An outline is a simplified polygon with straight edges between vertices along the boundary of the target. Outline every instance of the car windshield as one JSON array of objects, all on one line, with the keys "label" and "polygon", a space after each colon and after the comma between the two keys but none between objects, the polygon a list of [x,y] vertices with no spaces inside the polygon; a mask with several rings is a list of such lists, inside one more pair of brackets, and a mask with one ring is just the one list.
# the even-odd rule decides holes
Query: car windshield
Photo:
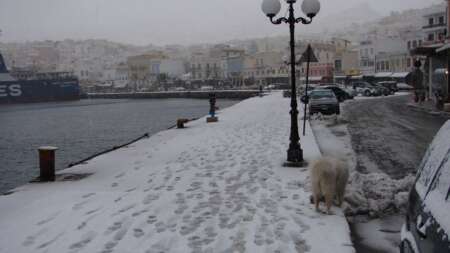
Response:
[{"label": "car windshield", "polygon": [[332,92],[328,90],[316,90],[312,92],[310,96],[311,96],[312,99],[316,99],[329,98],[334,98],[334,96]]}]

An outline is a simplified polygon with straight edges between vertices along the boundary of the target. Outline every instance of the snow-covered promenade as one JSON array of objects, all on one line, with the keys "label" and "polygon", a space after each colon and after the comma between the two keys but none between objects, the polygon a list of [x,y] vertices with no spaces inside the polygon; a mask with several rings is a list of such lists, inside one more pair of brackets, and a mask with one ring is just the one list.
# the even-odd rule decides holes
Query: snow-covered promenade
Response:
[{"label": "snow-covered promenade", "polygon": [[[17,189],[15,193],[0,197],[0,253],[39,252],[57,253],[66,252],[128,252],[132,253],[173,252],[291,252],[330,253],[354,252],[347,223],[340,209],[334,207],[332,216],[317,213],[309,202],[308,170],[304,169],[281,167],[285,160],[290,126],[289,105],[290,100],[282,97],[280,92],[261,98],[252,98],[219,112],[219,123],[206,124],[205,118],[187,124],[188,128],[168,130],[124,148],[98,157],[85,164],[65,170],[60,173],[93,173],[82,180],[26,185]],[[301,141],[307,161],[321,156],[311,130],[308,125],[307,137],[302,137]]]}]

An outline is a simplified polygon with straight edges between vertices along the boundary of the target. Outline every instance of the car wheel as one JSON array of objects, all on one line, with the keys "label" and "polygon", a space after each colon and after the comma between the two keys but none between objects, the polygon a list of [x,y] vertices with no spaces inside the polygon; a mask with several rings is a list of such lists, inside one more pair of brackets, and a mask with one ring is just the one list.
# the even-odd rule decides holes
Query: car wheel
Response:
[{"label": "car wheel", "polygon": [[370,96],[370,92],[371,91],[368,90],[364,91],[364,96]]},{"label": "car wheel", "polygon": [[400,253],[415,253],[410,244],[408,241],[405,240],[401,242],[400,247]]}]

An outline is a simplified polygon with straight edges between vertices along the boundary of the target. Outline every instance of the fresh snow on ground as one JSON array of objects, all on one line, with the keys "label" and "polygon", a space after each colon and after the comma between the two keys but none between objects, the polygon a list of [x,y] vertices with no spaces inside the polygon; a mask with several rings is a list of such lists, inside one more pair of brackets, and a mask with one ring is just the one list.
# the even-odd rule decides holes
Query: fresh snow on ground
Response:
[{"label": "fresh snow on ground", "polygon": [[[290,126],[289,99],[283,98],[280,92],[261,98],[252,98],[219,112],[219,123],[206,124],[205,118],[187,124],[188,128],[168,130],[124,148],[98,157],[85,164],[65,170],[60,173],[93,173],[88,177],[77,181],[31,184],[16,189],[12,195],[0,196],[0,252],[10,253],[31,252],[146,252],[304,252],[319,253],[332,252],[339,253],[354,252],[350,237],[348,225],[342,211],[334,206],[332,216],[316,212],[309,201],[308,173],[306,169],[281,167],[285,160]],[[301,141],[305,157],[309,161],[321,156],[308,123],[307,134]]]}]

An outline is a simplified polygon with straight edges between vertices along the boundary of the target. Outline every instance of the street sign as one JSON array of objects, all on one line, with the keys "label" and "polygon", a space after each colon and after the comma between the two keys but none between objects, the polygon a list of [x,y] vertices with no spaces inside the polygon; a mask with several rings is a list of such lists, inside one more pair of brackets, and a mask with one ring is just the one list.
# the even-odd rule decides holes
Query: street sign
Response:
[{"label": "street sign", "polygon": [[307,48],[305,51],[302,55],[300,62],[304,63],[305,62],[318,62],[318,60],[314,53],[314,52],[311,46],[309,44]]},{"label": "street sign", "polygon": [[[301,62],[305,62],[307,63],[306,76],[306,86],[305,91],[306,101],[308,101],[308,93],[309,75],[309,71],[310,63],[313,62],[318,62],[318,60],[316,56],[315,57],[314,52],[310,44],[308,44],[308,46],[306,50],[302,55],[301,59],[300,60]],[[306,117],[307,103],[304,104],[304,109],[303,136],[305,136],[306,121]]]}]

